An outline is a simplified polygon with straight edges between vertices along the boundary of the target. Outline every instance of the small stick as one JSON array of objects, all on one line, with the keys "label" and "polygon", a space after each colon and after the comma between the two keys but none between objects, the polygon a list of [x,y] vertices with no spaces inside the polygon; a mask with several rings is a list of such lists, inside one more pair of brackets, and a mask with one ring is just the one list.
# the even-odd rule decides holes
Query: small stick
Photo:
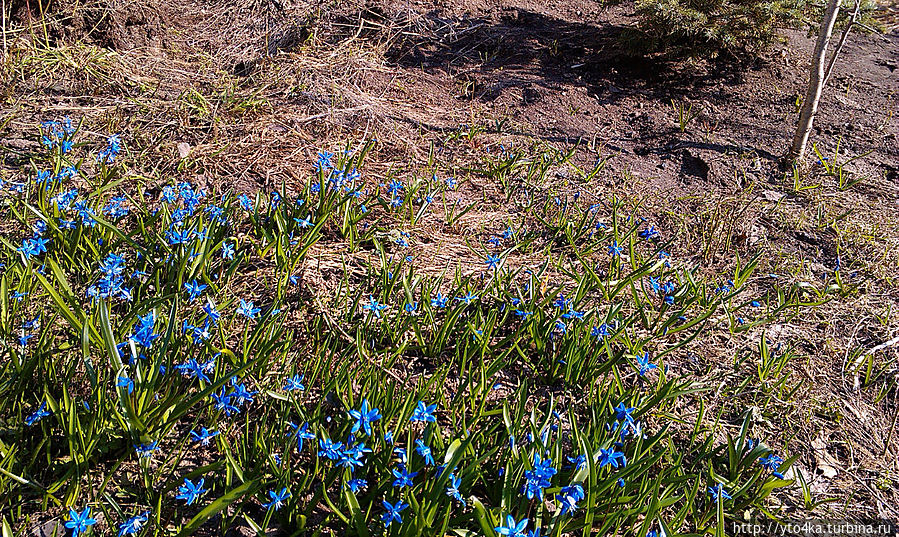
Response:
[{"label": "small stick", "polygon": [[826,71],[823,84],[826,86],[835,66],[837,58],[841,51],[846,41],[851,30],[855,24],[860,12],[861,4],[861,0],[855,0],[855,8],[846,27],[843,32],[839,41],[835,48]]}]

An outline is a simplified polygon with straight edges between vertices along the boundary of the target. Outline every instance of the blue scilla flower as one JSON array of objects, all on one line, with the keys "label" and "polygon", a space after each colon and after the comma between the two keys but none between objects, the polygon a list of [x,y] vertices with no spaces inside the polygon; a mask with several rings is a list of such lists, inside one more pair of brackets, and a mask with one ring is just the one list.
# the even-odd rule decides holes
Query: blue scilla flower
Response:
[{"label": "blue scilla flower", "polygon": [[323,438],[319,440],[319,447],[318,456],[337,461],[341,458],[343,451],[343,442],[333,442],[329,439]]},{"label": "blue scilla flower", "polygon": [[330,152],[326,151],[318,152],[316,161],[314,162],[313,167],[316,171],[321,171],[319,170],[327,171],[334,168],[332,161],[334,154]]},{"label": "blue scilla flower", "polygon": [[202,446],[206,446],[210,444],[211,440],[216,436],[220,434],[219,431],[209,431],[206,427],[201,427],[200,433],[193,430],[190,431],[190,434],[194,441]]},{"label": "blue scilla flower", "polygon": [[372,312],[376,318],[380,318],[383,310],[387,308],[387,305],[381,304],[370,294],[369,301],[362,306],[363,310],[368,310]]},{"label": "blue scilla flower", "polygon": [[778,471],[784,460],[784,459],[772,453],[763,458],[759,458],[758,461],[762,467],[773,472],[772,475],[780,479],[784,479],[786,477]]},{"label": "blue scilla flower", "polygon": [[222,259],[231,260],[234,258],[235,250],[233,244],[227,242],[223,242],[222,247],[221,255]]},{"label": "blue scilla flower", "polygon": [[615,451],[614,448],[608,449],[601,448],[597,458],[600,468],[610,465],[614,468],[618,468],[620,464],[622,468],[626,466],[627,461],[624,453]]},{"label": "blue scilla flower", "polygon": [[575,471],[580,470],[585,467],[587,460],[587,456],[583,454],[580,454],[575,457],[567,457],[567,459],[572,465]]},{"label": "blue scilla flower", "polygon": [[560,501],[562,515],[569,514],[573,515],[578,507],[577,502],[583,499],[585,495],[583,488],[580,484],[573,484],[573,485],[562,487],[560,491],[556,496],[556,499]]},{"label": "blue scilla flower", "polygon": [[649,227],[644,229],[639,232],[639,236],[647,240],[651,240],[659,235],[659,232],[655,229],[654,225],[650,225]]},{"label": "blue scilla flower", "polygon": [[642,357],[638,355],[636,357],[639,368],[639,372],[640,376],[644,376],[648,371],[655,369],[659,366],[650,362],[649,352],[646,352]]},{"label": "blue scilla flower", "polygon": [[25,260],[30,260],[31,258],[47,251],[46,245],[51,240],[38,237],[23,240],[21,246],[16,249],[24,256]]},{"label": "blue scilla flower", "polygon": [[25,425],[31,427],[45,417],[49,416],[51,413],[46,410],[46,403],[44,400],[35,411],[28,415],[25,419]]},{"label": "blue scilla flower", "polygon": [[136,344],[146,348],[150,348],[159,335],[154,332],[155,322],[155,315],[152,311],[143,316],[138,316],[138,319],[134,326],[134,334],[128,338]]},{"label": "blue scilla flower", "polygon": [[613,334],[609,330],[609,325],[603,323],[598,326],[594,326],[592,330],[590,331],[590,335],[597,338],[601,341]]},{"label": "blue scilla flower", "polygon": [[178,489],[179,494],[174,498],[178,499],[185,500],[187,505],[191,505],[199,498],[209,491],[203,488],[205,481],[203,477],[196,484],[184,477],[184,482]]},{"label": "blue scilla flower", "polygon": [[718,483],[712,487],[708,487],[707,493],[718,501],[720,502],[724,499],[732,499],[732,498],[723,487],[722,483]]},{"label": "blue scilla flower", "polygon": [[434,465],[435,463],[432,453],[431,449],[425,444],[423,440],[417,438],[416,442],[416,451],[419,455],[425,459],[425,465]]},{"label": "blue scilla flower", "polygon": [[485,260],[486,267],[488,270],[492,268],[497,269],[503,260],[498,256],[492,255],[488,255]]},{"label": "blue scilla flower", "polygon": [[144,512],[144,513],[137,515],[131,517],[118,526],[118,536],[139,534],[149,520],[149,512]]},{"label": "blue scilla flower", "polygon": [[247,301],[243,299],[240,299],[240,304],[236,312],[237,314],[245,317],[250,320],[255,319],[256,315],[262,310],[258,307],[254,307],[254,303],[251,301]]},{"label": "blue scilla flower", "polygon": [[150,458],[154,453],[160,449],[157,441],[153,441],[148,443],[143,443],[139,445],[134,446],[136,452],[139,458]]},{"label": "blue scilla flower", "polygon": [[436,409],[436,404],[428,405],[421,401],[418,402],[409,421],[414,422],[436,422],[436,416],[433,414]]},{"label": "blue scilla flower", "polygon": [[302,426],[298,426],[291,422],[288,422],[288,426],[292,430],[287,433],[287,436],[294,436],[297,440],[298,451],[302,451],[304,440],[312,440],[316,439],[314,432],[309,432],[309,424],[305,422]]},{"label": "blue scilla flower", "polygon": [[446,308],[448,301],[448,297],[443,296],[442,294],[438,292],[435,297],[431,299],[431,306],[438,308]]},{"label": "blue scilla flower", "polygon": [[478,299],[478,296],[474,294],[469,290],[465,295],[460,297],[456,297],[456,301],[463,302],[467,305],[473,301]]},{"label": "blue scilla flower", "polygon": [[231,379],[233,388],[229,395],[237,406],[241,406],[245,403],[252,403],[254,399],[253,396],[259,392],[257,391],[249,391],[244,383],[238,383],[235,376]]},{"label": "blue scilla flower", "polygon": [[374,408],[370,408],[367,399],[363,399],[363,400],[360,410],[355,410],[355,409],[348,411],[349,416],[356,420],[350,432],[355,433],[361,429],[365,434],[370,436],[372,433],[371,428],[371,424],[382,417],[378,409]]},{"label": "blue scilla flower", "polygon": [[418,475],[418,472],[409,472],[404,465],[400,464],[398,467],[391,470],[392,473],[395,478],[392,484],[393,487],[409,487],[413,486],[413,478]]},{"label": "blue scilla flower", "polygon": [[525,531],[528,523],[528,519],[524,518],[520,521],[516,522],[512,515],[507,515],[505,524],[494,528],[495,531],[501,535],[507,537],[525,537]]},{"label": "blue scilla flower", "polygon": [[306,389],[303,383],[304,381],[304,375],[294,375],[294,376],[287,378],[284,385],[282,389],[285,391],[303,391]]},{"label": "blue scilla flower", "polygon": [[404,310],[408,313],[415,313],[417,309],[418,305],[418,302],[409,302],[404,305]]},{"label": "blue scilla flower", "polygon": [[382,503],[386,511],[381,515],[381,519],[385,526],[388,527],[394,522],[401,524],[403,522],[400,512],[409,507],[409,505],[398,500],[394,505],[383,499]]},{"label": "blue scilla flower", "polygon": [[76,537],[82,533],[86,532],[90,526],[96,524],[96,520],[90,517],[90,507],[85,507],[83,511],[80,513],[73,509],[69,509],[69,520],[65,522],[65,527],[72,530],[72,537]]},{"label": "blue scilla flower", "polygon": [[395,179],[393,179],[386,185],[387,191],[391,196],[395,197],[401,195],[402,191],[403,191],[404,187],[401,182],[400,182]]},{"label": "blue scilla flower", "polygon": [[367,480],[359,478],[355,478],[347,481],[347,486],[354,494],[368,486]]},{"label": "blue scilla flower", "polygon": [[195,300],[208,286],[204,284],[199,284],[196,279],[183,285],[188,292],[190,301]]},{"label": "blue scilla flower", "polygon": [[446,495],[462,503],[465,503],[465,501],[461,494],[459,487],[461,486],[461,478],[453,474],[450,474],[449,479],[449,485],[446,489]]},{"label": "blue scilla flower", "polygon": [[214,409],[224,412],[226,416],[241,412],[240,411],[240,407],[233,402],[232,393],[226,393],[226,389],[224,387],[219,390],[211,394],[214,404]]},{"label": "blue scilla flower", "polygon": [[314,222],[312,218],[313,218],[311,213],[305,218],[298,218],[294,217],[293,219],[297,224],[300,228],[305,229],[314,226]]},{"label": "blue scilla flower", "polygon": [[135,388],[133,380],[126,376],[118,377],[116,386],[126,388],[128,394],[132,394]]},{"label": "blue scilla flower", "polygon": [[621,421],[633,421],[632,413],[637,409],[634,407],[627,407],[623,401],[613,408],[616,414],[616,420]]},{"label": "blue scilla flower", "polygon": [[524,475],[525,479],[525,483],[523,487],[523,493],[530,499],[539,498],[542,502],[543,496],[543,489],[551,486],[551,478],[558,472],[552,465],[552,460],[548,458],[541,461],[540,455],[534,452],[533,459],[533,469],[525,471]]},{"label": "blue scilla flower", "polygon": [[203,306],[203,311],[206,315],[206,324],[213,327],[217,325],[221,316],[221,314],[217,309],[211,298],[207,298],[207,303]]},{"label": "blue scilla flower", "polygon": [[619,246],[616,239],[608,248],[608,253],[613,257],[618,257],[623,253],[623,249]]},{"label": "blue scilla flower", "polygon": [[208,383],[211,379],[206,375],[208,369],[207,364],[202,364],[193,358],[189,358],[185,363],[176,365],[175,368],[181,372],[183,376],[200,380]]},{"label": "blue scilla flower", "polygon": [[267,503],[262,504],[263,507],[277,511],[281,509],[284,503],[291,495],[285,486],[279,493],[274,490],[267,492],[271,500]]}]

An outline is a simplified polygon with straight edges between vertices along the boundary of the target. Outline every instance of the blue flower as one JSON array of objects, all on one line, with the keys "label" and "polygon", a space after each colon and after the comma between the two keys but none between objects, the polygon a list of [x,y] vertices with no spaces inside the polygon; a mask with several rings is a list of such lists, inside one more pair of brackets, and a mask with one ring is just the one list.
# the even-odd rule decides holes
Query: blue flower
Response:
[{"label": "blue flower", "polygon": [[439,291],[435,297],[431,299],[431,306],[438,308],[446,308],[447,306],[448,298],[443,296]]},{"label": "blue flower", "polygon": [[36,238],[24,239],[21,246],[16,250],[21,253],[22,253],[26,260],[32,259],[31,258],[47,251],[46,246],[50,239],[46,239],[37,237]]},{"label": "blue flower", "polygon": [[215,436],[220,435],[219,431],[209,431],[206,427],[202,427],[199,433],[193,430],[190,431],[190,434],[193,438],[193,440],[203,446],[207,446]]},{"label": "blue flower", "polygon": [[456,297],[456,300],[460,302],[464,302],[466,305],[471,303],[472,301],[477,300],[478,296],[468,291],[465,295],[460,297]]},{"label": "blue flower", "polygon": [[349,416],[356,420],[350,432],[355,433],[362,429],[369,437],[372,433],[371,428],[371,424],[383,417],[377,409],[370,409],[367,399],[363,399],[360,411],[355,409],[348,411]]},{"label": "blue flower", "polygon": [[381,502],[386,510],[386,512],[381,515],[381,519],[387,528],[394,522],[402,524],[402,518],[400,512],[407,508],[409,505],[400,501],[398,501],[393,505],[385,500]]},{"label": "blue flower", "polygon": [[488,270],[492,268],[496,270],[501,263],[502,259],[498,256],[492,255],[488,255],[485,260],[486,265]]},{"label": "blue flower", "polygon": [[119,530],[118,534],[120,537],[124,535],[131,535],[139,533],[141,531],[148,520],[149,511],[139,515],[133,516],[118,526]]},{"label": "blue flower", "polygon": [[392,485],[394,487],[402,487],[413,486],[413,479],[419,472],[408,472],[404,465],[400,464],[398,469],[392,469],[391,471],[395,478]]},{"label": "blue flower", "polygon": [[132,394],[134,390],[134,382],[130,378],[126,376],[121,376],[123,377],[118,377],[117,383],[117,387],[123,387],[127,389],[128,394]]},{"label": "blue flower", "polygon": [[578,507],[577,502],[583,499],[585,495],[583,488],[580,484],[573,484],[573,485],[562,487],[559,494],[555,496],[561,503],[561,514],[573,514]]},{"label": "blue flower", "polygon": [[253,301],[247,301],[240,298],[240,305],[236,312],[236,313],[245,317],[248,319],[255,319],[256,316],[262,309],[254,307]]},{"label": "blue flower", "polygon": [[647,240],[654,238],[659,235],[659,232],[655,229],[654,225],[650,225],[649,227],[639,232],[639,236]]},{"label": "blue flower", "polygon": [[196,485],[188,479],[184,478],[184,484],[178,488],[179,493],[176,497],[176,499],[186,500],[187,505],[191,505],[200,497],[209,491],[202,488],[204,485],[204,480],[202,477]]},{"label": "blue flower", "polygon": [[618,468],[620,463],[620,467],[625,467],[627,462],[624,453],[614,451],[614,448],[609,450],[602,448],[598,457],[599,467],[602,468],[607,465],[610,465],[614,468]]},{"label": "blue flower", "polygon": [[524,533],[528,523],[528,519],[524,517],[521,521],[516,522],[512,515],[507,515],[505,525],[494,528],[497,533],[506,537],[525,537],[525,533]]},{"label": "blue flower", "polygon": [[206,373],[214,367],[214,362],[211,361],[204,364],[198,363],[196,359],[190,358],[185,363],[176,365],[175,368],[180,371],[185,377],[192,377],[205,382],[211,382]]},{"label": "blue flower", "polygon": [[362,308],[365,310],[370,310],[374,314],[376,318],[380,318],[383,310],[387,308],[387,305],[383,305],[378,302],[374,297],[370,295],[368,303],[363,304]]},{"label": "blue flower", "polygon": [[416,443],[416,451],[419,455],[425,459],[426,465],[434,465],[435,463],[431,450],[421,439],[417,439],[415,443]]},{"label": "blue flower", "polygon": [[276,511],[280,510],[283,505],[284,501],[291,496],[290,492],[289,492],[286,487],[279,492],[272,490],[268,492],[269,497],[272,498],[270,502],[261,505],[267,509],[273,509]]},{"label": "blue flower", "polygon": [[623,253],[623,249],[618,245],[617,241],[613,241],[613,242],[608,248],[608,253],[613,257],[618,257]]},{"label": "blue flower", "polygon": [[289,421],[288,425],[294,430],[287,436],[295,436],[297,440],[298,451],[302,451],[304,440],[314,440],[316,437],[314,433],[309,431],[309,424],[305,422],[302,426],[298,426]]},{"label": "blue flower", "polygon": [[369,485],[365,479],[355,478],[347,481],[347,487],[354,493],[358,492],[358,491],[367,487]]},{"label": "blue flower", "polygon": [[159,449],[158,442],[154,440],[153,442],[145,443],[139,445],[135,445],[135,450],[139,457],[140,458],[147,458],[151,457],[153,453]]},{"label": "blue flower", "polygon": [[636,358],[639,369],[639,375],[643,376],[649,371],[657,368],[657,365],[650,363],[649,353],[647,351],[642,357],[638,355]]},{"label": "blue flower", "polygon": [[134,333],[130,338],[131,340],[145,348],[150,348],[159,335],[154,332],[155,320],[155,316],[152,311],[142,317],[138,315],[138,321],[134,327]]},{"label": "blue flower", "polygon": [[409,421],[414,422],[436,422],[436,418],[433,413],[436,409],[436,404],[431,405],[427,405],[422,401],[418,401],[417,405]]},{"label": "blue flower", "polygon": [[285,383],[282,389],[285,391],[303,391],[307,388],[303,385],[304,375],[295,375],[285,380]]},{"label": "blue flower", "polygon": [[46,403],[44,400],[37,409],[25,418],[25,422],[26,426],[32,426],[39,421],[45,417],[50,415],[51,413],[46,410]]},{"label": "blue flower", "polygon": [[319,440],[319,447],[318,456],[333,460],[339,460],[343,455],[343,442],[334,442],[327,438],[323,438]]},{"label": "blue flower", "polygon": [[763,458],[758,459],[758,461],[762,467],[773,472],[774,476],[780,479],[785,479],[784,475],[778,471],[784,460],[780,457],[772,453]]},{"label": "blue flower", "polygon": [[189,294],[189,300],[192,301],[196,299],[202,292],[208,286],[204,284],[198,284],[197,280],[193,280],[192,282],[183,284],[185,288]]},{"label": "blue flower", "polygon": [[462,503],[465,503],[465,501],[461,495],[459,488],[461,484],[461,478],[460,478],[452,474],[449,477],[449,486],[446,490],[446,494],[451,497]]},{"label": "blue flower", "polygon": [[221,255],[222,259],[233,260],[235,252],[234,245],[226,242],[222,244],[222,250]]},{"label": "blue flower", "polygon": [[723,499],[732,499],[732,498],[723,487],[722,483],[718,483],[713,487],[708,487],[707,493],[711,496],[715,497],[717,501],[721,501]]},{"label": "blue flower", "polygon": [[623,422],[632,422],[634,419],[632,415],[633,411],[637,409],[634,407],[627,407],[623,401],[613,408],[616,413],[616,420]]},{"label": "blue flower", "polygon": [[80,534],[87,531],[90,526],[96,524],[96,520],[90,517],[90,507],[85,507],[83,511],[80,513],[72,509],[69,510],[69,520],[65,523],[65,527],[72,530],[72,537],[76,537]]},{"label": "blue flower", "polygon": [[575,457],[567,457],[567,459],[573,466],[576,471],[582,469],[586,465],[587,459],[586,455],[580,454]]},{"label": "blue flower", "polygon": [[551,486],[551,479],[558,471],[552,466],[552,460],[548,458],[541,461],[540,456],[536,453],[533,454],[533,469],[525,471],[524,476],[526,480],[522,490],[529,500],[536,498],[543,500],[543,489]]}]

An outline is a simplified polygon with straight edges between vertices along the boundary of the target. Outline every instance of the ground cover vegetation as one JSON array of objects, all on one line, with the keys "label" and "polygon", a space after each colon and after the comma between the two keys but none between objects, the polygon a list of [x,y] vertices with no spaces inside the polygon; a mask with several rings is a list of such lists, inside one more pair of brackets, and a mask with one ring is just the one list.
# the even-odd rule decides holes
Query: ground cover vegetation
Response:
[{"label": "ground cover vegetation", "polygon": [[[352,70],[415,69],[443,53],[449,22],[408,18],[381,43],[387,9],[367,7],[357,22],[329,13],[334,35],[287,26],[264,34],[264,58],[237,61],[228,72],[202,53],[175,67],[143,57],[145,73],[113,45],[51,34],[73,26],[71,12],[45,18],[3,33],[15,41],[5,52],[4,157],[0,189],[0,530],[6,535],[436,535],[529,537],[575,535],[730,535],[735,522],[829,515],[894,516],[885,498],[895,498],[893,434],[896,412],[894,283],[896,226],[888,211],[896,187],[888,166],[861,142],[814,142],[811,162],[782,171],[775,156],[720,144],[704,103],[655,98],[682,162],[675,175],[699,181],[698,191],[667,199],[637,188],[653,151],[540,134],[513,114],[495,118],[473,104],[490,93],[490,81],[469,75],[444,81],[470,117],[412,135],[396,111],[424,100],[397,78],[367,83]],[[496,34],[481,34],[474,50],[466,36],[484,31],[481,21],[466,21],[447,62],[490,65]],[[699,152],[724,147],[743,174],[726,193],[708,182],[722,164]],[[877,431],[866,453],[853,442],[849,413]],[[796,252],[777,233],[828,243],[821,253]],[[814,375],[838,363],[844,391]],[[392,88],[409,99],[368,94],[370,85]],[[571,52],[558,40],[544,52],[549,59]],[[163,45],[180,57],[197,39]],[[284,8],[232,4],[239,14]],[[888,137],[893,120],[869,111]],[[858,488],[826,486],[842,474]],[[364,123],[352,119],[375,106],[384,107]],[[111,11],[107,22],[117,40],[123,35]],[[297,107],[307,107],[300,122],[284,119]],[[770,167],[770,182],[752,173]]]}]

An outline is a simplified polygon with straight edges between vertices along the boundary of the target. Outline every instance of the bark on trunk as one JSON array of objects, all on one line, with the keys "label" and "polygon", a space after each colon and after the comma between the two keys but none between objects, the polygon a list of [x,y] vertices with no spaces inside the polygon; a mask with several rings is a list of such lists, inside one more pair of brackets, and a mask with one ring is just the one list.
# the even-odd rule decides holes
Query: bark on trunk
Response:
[{"label": "bark on trunk", "polygon": [[826,63],[827,49],[839,11],[840,0],[829,0],[813,54],[808,86],[805,98],[800,113],[799,121],[790,150],[786,156],[786,160],[790,162],[800,161],[804,156],[814,117],[817,111],[824,84]]}]

